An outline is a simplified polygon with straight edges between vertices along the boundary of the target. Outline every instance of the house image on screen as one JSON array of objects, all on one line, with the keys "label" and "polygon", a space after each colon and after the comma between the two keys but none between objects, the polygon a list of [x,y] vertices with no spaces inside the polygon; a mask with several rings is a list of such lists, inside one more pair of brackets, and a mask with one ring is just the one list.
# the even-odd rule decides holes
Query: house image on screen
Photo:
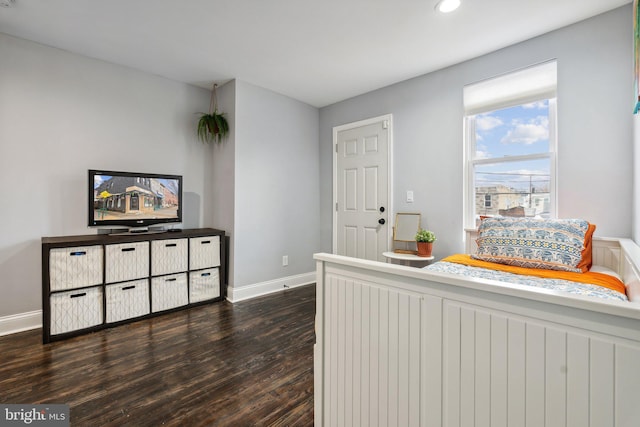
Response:
[{"label": "house image on screen", "polygon": [[94,208],[120,212],[126,214],[144,213],[151,212],[157,207],[163,207],[164,194],[158,184],[158,192],[154,192],[151,188],[157,185],[156,183],[152,184],[153,179],[141,177],[134,177],[114,176],[100,184],[94,191]]},{"label": "house image on screen", "polygon": [[178,206],[178,201],[177,190],[167,187],[168,184],[166,184],[158,180],[152,179],[150,180],[151,190],[155,195],[156,197],[156,206],[164,208]]}]

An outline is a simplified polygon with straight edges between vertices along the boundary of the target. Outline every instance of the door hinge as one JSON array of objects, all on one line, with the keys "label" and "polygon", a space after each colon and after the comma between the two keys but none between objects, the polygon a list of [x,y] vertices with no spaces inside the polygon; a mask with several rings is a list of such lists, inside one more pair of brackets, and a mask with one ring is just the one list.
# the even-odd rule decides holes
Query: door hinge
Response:
[{"label": "door hinge", "polygon": [[384,120],[383,123],[383,129],[387,129],[389,125],[389,121],[388,120]]},{"label": "door hinge", "polygon": [[338,150],[338,143],[337,145],[336,143],[335,148],[336,153],[340,152]]},{"label": "door hinge", "polygon": [[337,212],[338,210],[338,204],[336,201],[335,208]]}]

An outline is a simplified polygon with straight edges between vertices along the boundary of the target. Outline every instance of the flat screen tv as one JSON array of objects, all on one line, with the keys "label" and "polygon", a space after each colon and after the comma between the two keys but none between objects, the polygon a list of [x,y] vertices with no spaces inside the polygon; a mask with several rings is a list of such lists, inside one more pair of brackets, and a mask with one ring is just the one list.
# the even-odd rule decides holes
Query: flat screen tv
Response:
[{"label": "flat screen tv", "polygon": [[88,170],[89,203],[88,210],[88,225],[92,227],[113,228],[126,228],[144,230],[148,227],[153,225],[182,222],[182,176],[176,175],[130,172],[124,172],[97,170]]}]

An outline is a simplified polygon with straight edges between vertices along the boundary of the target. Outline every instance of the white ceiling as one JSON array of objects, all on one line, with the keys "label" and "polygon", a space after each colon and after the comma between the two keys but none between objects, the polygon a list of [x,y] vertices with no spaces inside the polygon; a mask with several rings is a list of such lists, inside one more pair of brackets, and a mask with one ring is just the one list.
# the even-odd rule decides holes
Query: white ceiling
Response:
[{"label": "white ceiling", "polygon": [[223,83],[232,78],[237,78],[319,107],[467,60],[627,4],[632,0],[465,0],[457,11],[445,16],[433,10],[437,0],[120,0],[97,1],[77,0],[16,0],[12,8],[0,8],[0,32],[159,75],[175,80],[209,88],[213,82]]}]

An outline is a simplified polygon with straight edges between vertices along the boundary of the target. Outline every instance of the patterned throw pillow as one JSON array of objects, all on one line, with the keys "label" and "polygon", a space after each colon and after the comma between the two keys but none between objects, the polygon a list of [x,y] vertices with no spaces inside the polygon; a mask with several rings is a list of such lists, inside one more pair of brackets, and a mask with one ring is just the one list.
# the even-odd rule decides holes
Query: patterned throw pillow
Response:
[{"label": "patterned throw pillow", "polygon": [[595,227],[586,221],[577,219],[547,219],[494,217],[482,220],[479,228],[478,249],[473,258],[486,261],[523,267],[578,272],[584,272],[589,268],[590,256],[587,252],[590,247],[590,240]]}]

